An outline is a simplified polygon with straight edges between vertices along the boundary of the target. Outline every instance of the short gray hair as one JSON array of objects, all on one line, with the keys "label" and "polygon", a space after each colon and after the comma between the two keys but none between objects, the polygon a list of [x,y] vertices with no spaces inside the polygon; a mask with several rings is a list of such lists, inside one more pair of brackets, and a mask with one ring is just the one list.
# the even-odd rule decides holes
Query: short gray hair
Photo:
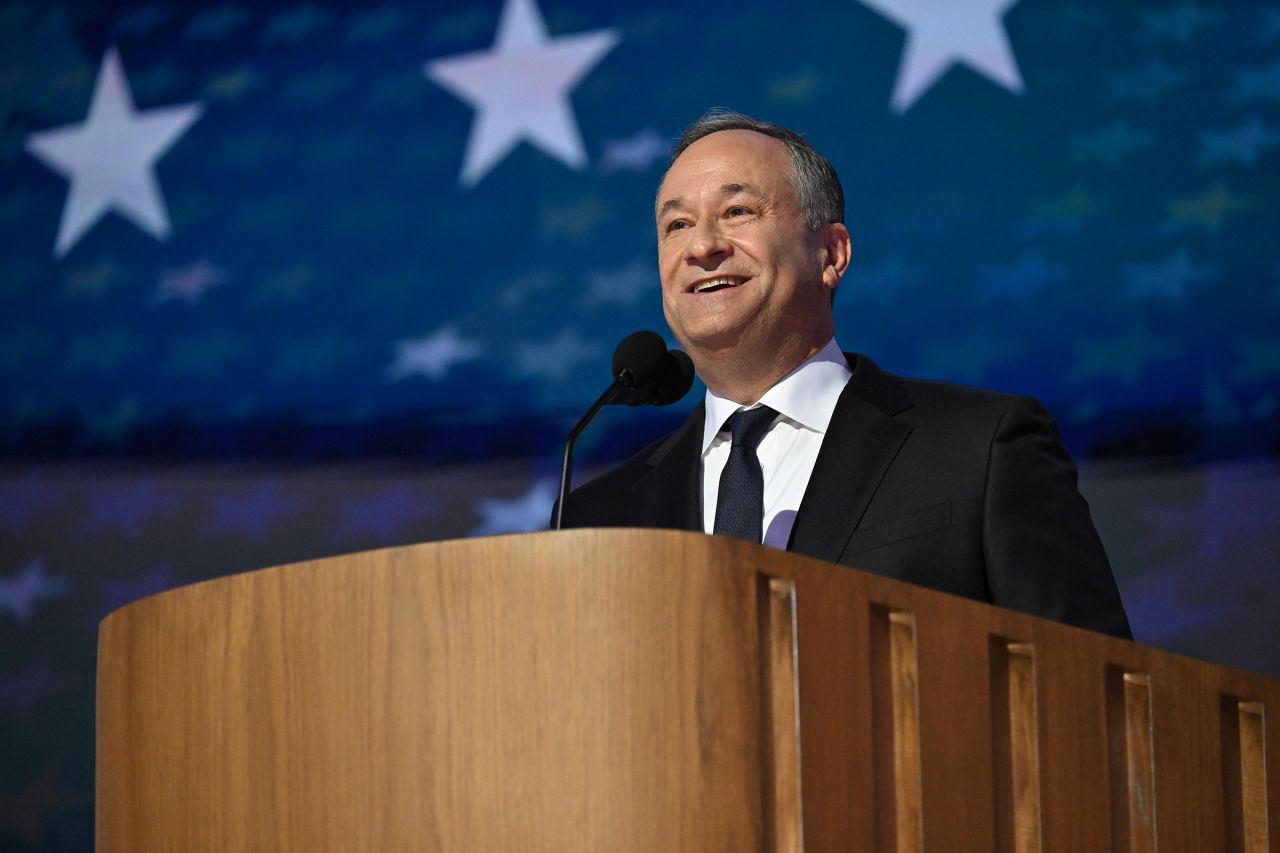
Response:
[{"label": "short gray hair", "polygon": [[713,133],[728,130],[750,130],[778,139],[786,145],[791,167],[790,183],[796,194],[806,226],[815,232],[825,225],[844,222],[844,195],[837,173],[828,160],[815,149],[798,133],[780,125],[759,120],[741,113],[720,109],[712,109],[696,120],[685,129],[678,140],[668,163],[668,169],[685,150],[696,141]]}]

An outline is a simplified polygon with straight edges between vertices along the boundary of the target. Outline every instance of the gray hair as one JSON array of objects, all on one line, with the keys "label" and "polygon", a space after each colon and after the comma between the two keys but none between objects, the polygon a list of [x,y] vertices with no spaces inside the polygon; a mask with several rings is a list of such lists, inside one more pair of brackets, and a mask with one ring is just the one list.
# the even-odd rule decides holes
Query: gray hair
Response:
[{"label": "gray hair", "polygon": [[797,197],[805,223],[809,230],[815,232],[827,224],[844,222],[844,195],[838,176],[831,164],[798,133],[780,125],[755,119],[744,114],[720,109],[712,109],[696,120],[685,129],[676,144],[668,163],[668,169],[688,147],[698,140],[713,133],[726,130],[750,130],[778,139],[786,145],[791,167],[789,181]]}]

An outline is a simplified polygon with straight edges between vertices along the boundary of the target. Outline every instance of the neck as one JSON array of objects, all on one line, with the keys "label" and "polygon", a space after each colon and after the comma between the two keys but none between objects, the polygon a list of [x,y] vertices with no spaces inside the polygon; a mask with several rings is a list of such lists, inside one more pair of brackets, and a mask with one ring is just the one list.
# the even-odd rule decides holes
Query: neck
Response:
[{"label": "neck", "polygon": [[693,354],[698,374],[708,388],[716,394],[745,406],[754,405],[771,388],[821,349],[829,339],[829,335],[819,343],[808,343],[803,346],[780,349],[770,358],[747,356],[731,349]]}]

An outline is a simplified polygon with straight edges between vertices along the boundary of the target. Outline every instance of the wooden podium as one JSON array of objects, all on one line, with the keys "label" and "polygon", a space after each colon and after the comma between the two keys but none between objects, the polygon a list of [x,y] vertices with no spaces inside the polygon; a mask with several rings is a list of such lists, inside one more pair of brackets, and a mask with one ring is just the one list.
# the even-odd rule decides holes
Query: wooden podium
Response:
[{"label": "wooden podium", "polygon": [[1280,849],[1280,682],[746,543],[689,533],[585,530],[427,544],[351,555],[227,577],[152,596],[112,613],[101,625],[98,663],[96,837],[99,851],[915,851],[1260,851]]}]

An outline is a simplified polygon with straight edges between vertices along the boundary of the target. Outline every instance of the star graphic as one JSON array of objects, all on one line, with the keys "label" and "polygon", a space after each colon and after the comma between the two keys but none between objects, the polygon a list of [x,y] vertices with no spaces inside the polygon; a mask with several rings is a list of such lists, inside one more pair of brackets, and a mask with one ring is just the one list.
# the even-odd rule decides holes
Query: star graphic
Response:
[{"label": "star graphic", "polygon": [[267,42],[290,41],[301,41],[329,24],[333,17],[332,12],[310,5],[304,5],[288,11],[280,12],[272,16],[264,28],[262,39]]},{"label": "star graphic", "polygon": [[65,593],[72,586],[66,578],[46,576],[43,562],[37,559],[31,561],[19,571],[0,577],[0,612],[8,611],[23,623],[27,621],[35,604],[42,599],[51,598]]},{"label": "star graphic", "polygon": [[600,172],[607,173],[621,171],[644,172],[654,163],[664,160],[670,153],[672,148],[671,141],[661,136],[651,129],[646,128],[632,137],[619,139],[612,139],[606,142],[605,149],[600,161]]},{"label": "star graphic", "polygon": [[206,258],[202,258],[187,266],[176,268],[167,268],[163,270],[153,300],[156,304],[171,301],[198,302],[206,291],[223,283],[226,279],[226,272],[212,263]]},{"label": "star graphic", "polygon": [[15,529],[28,525],[33,517],[64,502],[65,498],[63,492],[48,485],[45,478],[35,473],[28,473],[24,477],[0,484],[0,525]]},{"label": "star graphic", "polygon": [[1147,43],[1165,40],[1173,40],[1185,43],[1190,42],[1199,28],[1215,23],[1221,19],[1222,14],[1219,10],[1202,8],[1190,0],[1185,1],[1173,7],[1141,10],[1142,21],[1139,40]]},{"label": "star graphic", "polygon": [[92,534],[107,530],[117,531],[132,536],[138,535],[145,524],[155,516],[180,506],[181,498],[171,490],[162,489],[150,480],[133,480],[115,485],[95,487],[89,494],[90,508],[77,527],[80,534]]},{"label": "star graphic", "polygon": [[1161,263],[1145,265],[1126,265],[1123,272],[1129,283],[1123,293],[1126,298],[1135,299],[1149,296],[1163,298],[1178,302],[1184,299],[1187,289],[1191,284],[1217,279],[1220,274],[1215,265],[1197,265],[1193,263],[1187,250],[1183,247]]},{"label": "star graphic", "polygon": [[217,497],[214,502],[213,512],[206,529],[210,534],[238,535],[252,539],[261,539],[269,527],[280,518],[298,513],[305,505],[302,499],[285,493],[278,483],[264,482],[247,492],[242,491]]},{"label": "star graphic", "polygon": [[549,205],[543,210],[541,218],[542,232],[546,237],[563,237],[582,238],[587,236],[600,224],[610,218],[611,207],[596,199],[588,196],[575,202]]},{"label": "star graphic", "polygon": [[515,309],[524,305],[544,291],[556,287],[558,283],[556,278],[550,270],[538,270],[520,276],[514,280],[498,294],[498,301],[504,308]]},{"label": "star graphic", "polygon": [[1002,17],[1019,0],[953,0],[944,4],[929,0],[859,0],[864,4],[907,30],[907,39],[892,98],[891,104],[898,113],[903,113],[955,64],[963,63],[1014,93],[1022,93],[1024,86],[1002,23]]},{"label": "star graphic", "polygon": [[1257,33],[1259,40],[1265,42],[1280,39],[1280,6],[1263,8],[1259,10],[1263,17],[1263,22]]},{"label": "star graphic", "polygon": [[1257,167],[1259,153],[1264,149],[1280,144],[1280,134],[1264,126],[1258,116],[1254,115],[1248,121],[1231,130],[1205,130],[1200,133],[1201,153],[1197,163],[1203,167],[1232,162],[1251,168]]},{"label": "star graphic", "polygon": [[517,375],[541,378],[549,382],[558,383],[567,380],[574,372],[580,363],[597,358],[600,354],[600,346],[583,341],[574,329],[564,329],[552,337],[541,341],[517,342],[514,346],[514,371]]},{"label": "star graphic", "polygon": [[82,442],[89,446],[107,445],[118,446],[123,442],[131,429],[140,421],[142,413],[142,405],[136,397],[128,397],[111,404],[87,408],[81,414]]},{"label": "star graphic", "polygon": [[116,19],[112,29],[113,34],[118,36],[141,37],[149,35],[169,22],[174,14],[173,10],[158,3],[154,3],[141,6],[125,11]]},{"label": "star graphic", "polygon": [[904,285],[920,281],[923,277],[922,270],[912,266],[900,256],[895,254],[871,263],[860,265],[850,270],[839,287],[848,289],[859,298],[871,295],[885,296],[899,292]]},{"label": "star graphic", "polygon": [[251,16],[243,7],[233,3],[224,3],[219,6],[207,9],[193,16],[189,21],[183,33],[186,38],[195,40],[206,39],[212,41],[224,39],[233,31],[242,27],[250,20]]},{"label": "star graphic", "polygon": [[1232,376],[1235,380],[1243,382],[1252,382],[1280,376],[1280,338],[1274,337],[1248,337],[1235,341],[1236,349],[1240,356],[1240,360],[1232,370]]},{"label": "star graphic", "polygon": [[1078,233],[1090,219],[1106,211],[1109,206],[1107,200],[1085,188],[1078,186],[1058,195],[1033,199],[1030,203],[1030,216],[1020,229],[1025,236],[1035,236],[1047,233]]},{"label": "star graphic", "polygon": [[341,506],[341,517],[335,532],[340,536],[361,539],[371,539],[380,543],[393,543],[407,522],[435,515],[438,511],[436,503],[407,485],[400,484],[388,487],[370,496],[348,498]]},{"label": "star graphic", "polygon": [[173,350],[164,363],[164,374],[171,376],[192,376],[211,377],[226,369],[229,362],[245,357],[253,349],[242,332],[223,327],[217,327],[201,333],[187,336],[175,342]]},{"label": "star graphic", "polygon": [[1098,377],[1106,377],[1130,383],[1137,382],[1149,364],[1166,358],[1177,353],[1182,346],[1173,339],[1153,336],[1144,324],[1136,323],[1113,337],[1101,339],[1081,340],[1076,347],[1077,360],[1071,372],[1071,381],[1079,383]]},{"label": "star graphic", "polygon": [[1251,68],[1240,68],[1233,71],[1234,82],[1229,97],[1232,102],[1239,103],[1267,99],[1280,102],[1280,60],[1269,65]]},{"label": "star graphic", "polygon": [[1180,225],[1201,225],[1215,232],[1221,229],[1228,214],[1255,207],[1255,200],[1250,196],[1241,196],[1234,194],[1223,182],[1218,182],[1199,195],[1174,197],[1167,202],[1173,223]]},{"label": "star graphic", "polygon": [[821,76],[812,72],[802,72],[794,75],[780,78],[772,82],[767,89],[767,95],[771,100],[801,104],[811,103],[821,86],[822,80]]},{"label": "star graphic", "polygon": [[1166,91],[1184,84],[1190,79],[1190,75],[1184,71],[1173,69],[1158,58],[1150,58],[1142,65],[1131,69],[1115,71],[1109,75],[1107,93],[1112,102],[1135,101],[1150,105],[1157,103]]},{"label": "star graphic", "polygon": [[447,326],[428,336],[416,339],[403,339],[395,343],[396,355],[395,362],[387,368],[387,376],[392,382],[412,376],[424,376],[436,380],[443,379],[455,363],[481,358],[484,350],[478,341],[464,339],[451,327]]},{"label": "star graphic", "polygon": [[1039,251],[1032,250],[1025,253],[1015,262],[1005,265],[984,267],[979,272],[980,285],[979,294],[983,299],[1001,299],[1012,297],[1027,299],[1035,297],[1045,285],[1068,280],[1071,272],[1064,266],[1046,263]]},{"label": "star graphic", "polygon": [[1100,161],[1110,166],[1120,166],[1130,153],[1152,147],[1155,143],[1155,136],[1147,131],[1133,128],[1122,119],[1118,119],[1099,129],[1077,133],[1072,137],[1072,152],[1077,158]]},{"label": "star graphic", "polygon": [[171,229],[153,166],[201,114],[201,106],[194,103],[139,112],[135,109],[118,52],[113,46],[104,56],[86,122],[29,135],[26,150],[69,180],[70,187],[54,249],[55,258],[63,257],[102,216],[113,209],[156,238],[164,241]]},{"label": "star graphic", "polygon": [[389,6],[371,10],[365,13],[353,16],[348,22],[344,38],[349,43],[368,43],[387,40],[402,32],[413,20],[405,11]]},{"label": "star graphic", "polygon": [[541,480],[532,485],[524,494],[511,499],[479,499],[476,509],[482,520],[469,534],[473,536],[487,536],[508,533],[530,532],[547,529],[558,490],[556,484],[549,480]]},{"label": "star graphic", "polygon": [[[1209,624],[1230,624],[1233,631],[1241,630],[1234,619],[1224,623],[1221,611],[1256,611],[1264,621],[1276,608],[1267,600],[1275,597],[1270,564],[1265,557],[1270,551],[1280,500],[1274,464],[1266,460],[1210,464],[1203,469],[1203,481],[1196,490],[1197,499],[1190,503],[1171,503],[1179,489],[1160,490],[1162,503],[1142,507],[1141,517],[1152,526],[1145,549],[1154,554],[1171,554],[1123,590],[1127,609],[1135,633],[1154,642],[1163,642]],[[1256,585],[1257,595],[1252,596],[1248,607],[1222,600],[1222,595],[1240,592],[1205,583],[1204,578],[1231,575],[1248,586]]]},{"label": "star graphic", "polygon": [[616,31],[609,29],[569,36],[550,38],[535,0],[506,0],[493,48],[426,62],[423,72],[430,79],[476,109],[459,183],[465,187],[474,186],[521,141],[527,141],[576,171],[586,167],[587,159],[569,100],[569,93],[620,39]]},{"label": "star graphic", "polygon": [[580,300],[580,305],[584,310],[605,306],[634,307],[641,298],[657,296],[658,291],[658,276],[651,263],[637,257],[623,267],[607,270],[592,271],[587,276],[586,289]]}]

